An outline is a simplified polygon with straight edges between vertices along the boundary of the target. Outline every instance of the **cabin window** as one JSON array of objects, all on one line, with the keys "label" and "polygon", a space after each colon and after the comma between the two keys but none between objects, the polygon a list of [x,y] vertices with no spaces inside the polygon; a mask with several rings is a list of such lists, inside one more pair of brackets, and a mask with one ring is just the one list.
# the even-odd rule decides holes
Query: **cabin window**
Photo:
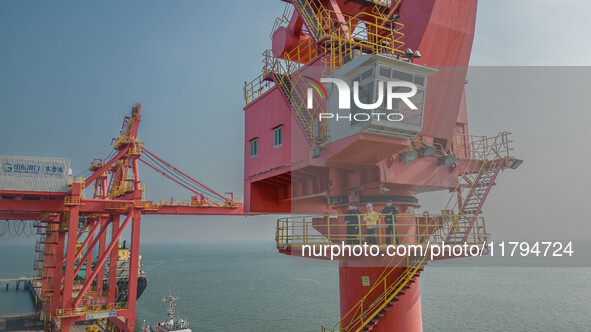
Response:
[{"label": "cabin window", "polygon": [[258,139],[254,139],[250,141],[250,157],[254,157],[257,156],[258,152]]},{"label": "cabin window", "polygon": [[273,145],[274,147],[278,147],[282,145],[283,143],[283,127],[281,126],[279,127],[274,129],[273,132]]},{"label": "cabin window", "polygon": [[409,82],[413,82],[413,74],[410,74],[403,72],[395,70],[393,70],[392,73],[392,78],[395,79]]},{"label": "cabin window", "polygon": [[391,69],[389,68],[384,67],[380,66],[379,69],[379,76],[384,77],[382,78],[390,79],[391,75]]}]

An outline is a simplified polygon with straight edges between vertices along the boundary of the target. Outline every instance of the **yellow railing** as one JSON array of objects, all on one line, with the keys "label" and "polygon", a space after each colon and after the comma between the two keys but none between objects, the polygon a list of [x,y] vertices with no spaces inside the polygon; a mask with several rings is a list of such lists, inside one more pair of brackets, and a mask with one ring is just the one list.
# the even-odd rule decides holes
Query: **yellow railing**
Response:
[{"label": "yellow railing", "polygon": [[59,318],[74,317],[81,316],[86,314],[112,311],[123,310],[128,308],[128,302],[119,302],[112,304],[105,304],[87,305],[76,308],[58,309],[57,312],[56,317]]},{"label": "yellow railing", "polygon": [[301,67],[302,64],[274,57],[271,50],[267,50],[263,52],[263,66],[261,74],[250,82],[245,82],[244,93],[244,97],[247,105],[255,100],[270,89],[273,85],[272,81],[268,78],[268,74],[275,73],[289,75]]},{"label": "yellow railing", "polygon": [[[311,52],[311,49],[302,51],[302,48],[298,47],[285,58],[289,60],[275,58],[270,50],[263,52],[263,61],[264,65],[262,74],[251,82],[246,84],[244,90],[245,99],[247,104],[253,101],[272,87],[269,75],[273,75],[283,93],[290,103],[295,116],[304,131],[314,146],[324,145],[326,141],[327,130],[326,123],[314,123],[318,113],[323,112],[321,100],[317,94],[313,94],[313,101],[314,109],[310,110],[307,107],[307,90],[304,84],[304,79],[299,70],[302,66],[296,61],[289,61],[291,57],[299,60],[300,52]],[[307,43],[305,47],[312,48],[311,44]]]},{"label": "yellow railing", "polygon": [[280,86],[291,102],[292,110],[313,146],[321,146],[327,143],[327,129],[326,122],[322,122],[316,121],[318,114],[323,112],[321,101],[317,94],[312,94],[314,108],[311,110],[307,108],[307,89],[303,85],[304,79],[299,71],[297,70],[290,75],[280,75],[276,76]]},{"label": "yellow railing", "polygon": [[[396,238],[401,245],[409,244],[434,247],[444,241],[449,231],[458,227],[459,215],[448,212],[441,215],[430,215],[398,214],[395,231],[396,235],[385,234],[387,225],[384,221],[384,216],[380,215],[376,228],[376,234],[367,234],[363,220],[363,214],[357,216],[361,221],[360,225],[352,225],[344,222],[345,215],[323,215],[301,216],[281,218],[277,220],[276,229],[276,247],[285,249],[292,248],[300,248],[306,245],[334,245],[349,241],[353,244],[361,244],[367,241],[371,237],[376,239],[376,244],[381,247],[387,247],[387,240],[392,239],[391,243],[396,243]],[[479,216],[467,239],[468,244],[482,244],[487,240],[487,236],[484,219]],[[355,234],[350,234],[346,231],[348,227],[360,226]]]},{"label": "yellow railing", "polygon": [[106,202],[105,205],[105,209],[108,210],[128,210],[132,205],[132,203],[128,202],[119,202],[115,200],[111,200],[113,201]]},{"label": "yellow railing", "polygon": [[159,203],[147,205],[149,210],[151,208],[156,210],[163,206],[186,206],[197,207],[201,206],[206,207],[236,207],[241,204],[239,199],[234,199],[234,201],[225,201],[217,202],[210,200],[205,200],[204,202],[200,202],[196,200],[160,200]]},{"label": "yellow railing", "polygon": [[248,105],[269,90],[273,86],[272,82],[265,79],[266,74],[261,74],[250,82],[245,82],[244,91],[244,98],[247,106]]},{"label": "yellow railing", "polygon": [[[400,291],[406,287],[419,271],[427,259],[427,255],[415,257],[406,256],[402,259],[392,257],[387,267],[385,267],[381,274],[370,289],[365,296],[360,299],[331,329],[326,328],[322,325],[321,330],[323,332],[332,331],[362,331],[364,327],[400,293]],[[405,271],[392,281],[388,282],[388,280],[397,267],[401,267],[406,266]],[[383,290],[377,298],[370,303],[368,298],[374,291],[378,291],[383,285]],[[348,325],[344,326],[344,321],[348,321]]]},{"label": "yellow railing", "polygon": [[[310,31],[316,38],[328,56],[326,75],[354,58],[352,54],[353,49],[360,50],[359,54],[383,54],[388,55],[403,54],[403,40],[404,34],[400,32],[404,25],[389,18],[388,14],[374,7],[373,13],[361,12],[353,16],[335,12],[313,2],[305,0],[296,0],[295,3],[310,27],[315,31]],[[393,10],[398,7],[401,1],[397,0]]]},{"label": "yellow railing", "polygon": [[[401,31],[404,25],[389,18],[388,14],[381,11],[376,7],[372,13],[362,12],[353,16],[335,12],[306,0],[296,0],[294,4],[298,7],[304,19],[313,31],[308,31],[317,40],[318,44],[306,38],[291,51],[283,56],[290,63],[305,64],[319,55],[325,55],[323,76],[327,76],[344,64],[352,60],[360,54],[380,54],[390,56],[403,55],[404,35]],[[269,73],[267,56],[263,74],[249,83],[245,83],[244,96],[247,105],[255,100],[273,86],[265,77]],[[401,0],[396,0],[393,11],[399,6]],[[288,68],[286,75],[294,72],[293,68]],[[283,22],[286,20],[282,17],[275,22]],[[274,25],[273,32],[278,28]],[[272,57],[271,53],[265,54]]]},{"label": "yellow railing", "polygon": [[77,197],[67,196],[64,199],[64,203],[66,206],[83,205],[83,202],[81,201],[81,197]]},{"label": "yellow railing", "polygon": [[514,150],[510,145],[514,142],[508,137],[512,134],[509,132],[502,132],[493,137],[469,135],[463,134],[455,134],[454,137],[457,153],[466,156],[460,158],[475,160],[490,160],[501,159],[511,157],[510,153]]}]

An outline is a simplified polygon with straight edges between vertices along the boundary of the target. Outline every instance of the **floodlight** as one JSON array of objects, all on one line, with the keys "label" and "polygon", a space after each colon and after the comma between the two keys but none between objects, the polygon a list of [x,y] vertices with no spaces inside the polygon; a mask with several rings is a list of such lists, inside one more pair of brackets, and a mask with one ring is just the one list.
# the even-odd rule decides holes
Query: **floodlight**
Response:
[{"label": "floodlight", "polygon": [[523,162],[523,160],[518,159],[514,159],[514,160],[511,166],[509,167],[512,169],[517,169]]},{"label": "floodlight", "polygon": [[419,155],[423,157],[428,157],[433,156],[436,152],[437,149],[433,146],[428,145],[424,145],[419,148]]},{"label": "floodlight", "polygon": [[438,165],[443,165],[447,167],[451,167],[455,162],[456,160],[456,156],[452,154],[448,154],[450,155],[446,155],[440,158],[439,159],[438,163],[440,164]]},{"label": "floodlight", "polygon": [[400,160],[405,163],[410,163],[416,160],[418,156],[418,151],[416,150],[408,150],[400,154]]}]

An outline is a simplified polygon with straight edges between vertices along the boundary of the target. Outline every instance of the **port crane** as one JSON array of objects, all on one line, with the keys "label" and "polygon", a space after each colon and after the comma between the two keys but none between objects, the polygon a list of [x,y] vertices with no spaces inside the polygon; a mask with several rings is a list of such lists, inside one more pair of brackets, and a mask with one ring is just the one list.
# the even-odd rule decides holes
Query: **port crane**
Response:
[{"label": "port crane", "polygon": [[[89,166],[90,176],[85,178],[71,179],[67,192],[41,192],[0,190],[0,219],[18,221],[35,220],[38,236],[35,250],[37,254],[34,264],[37,274],[32,282],[36,297],[37,316],[44,321],[45,329],[67,331],[72,324],[79,320],[107,319],[115,330],[134,331],[139,267],[140,233],[142,215],[243,215],[243,204],[232,196],[226,197],[213,190],[164,160],[146,148],[138,138],[138,130],[141,119],[141,104],[136,104],[124,119],[120,136],[113,140],[113,156],[105,160],[96,159]],[[159,173],[192,193],[191,199],[185,201],[170,199],[155,202],[144,199],[145,187],[140,178],[140,164]],[[118,272],[118,255],[122,232],[131,227],[131,241],[129,250],[127,288],[123,289]]]},{"label": "port crane", "polygon": [[[147,150],[136,137],[141,111],[138,104],[124,123],[121,135],[114,143],[115,156],[107,160],[96,160],[91,165],[92,175],[86,179],[74,180],[66,193],[0,191],[0,219],[19,220],[39,220],[40,240],[36,246],[41,312],[48,328],[67,330],[77,320],[105,317],[120,330],[132,330],[135,320],[135,298],[141,216],[145,214],[198,214],[293,213],[299,215],[277,220],[276,243],[278,252],[299,256],[304,245],[340,243],[347,235],[343,215],[347,205],[373,203],[377,210],[390,199],[399,210],[396,235],[403,245],[425,245],[434,241],[480,245],[482,249],[488,236],[482,216],[483,204],[502,170],[517,168],[521,162],[513,156],[509,133],[503,132],[494,137],[470,136],[465,95],[466,73],[473,40],[477,1],[454,0],[289,0],[283,13],[275,22],[271,31],[272,49],[263,52],[263,72],[244,86],[245,148],[245,204],[219,195]],[[341,321],[320,329],[326,331],[422,331],[419,277],[427,262],[425,257],[407,257],[400,259],[373,259],[369,263],[346,259],[339,260]],[[331,93],[313,95],[312,109],[307,107],[309,82],[340,73],[367,86],[367,92],[378,79],[403,79],[421,87],[421,113],[407,114],[414,122],[401,126],[370,122],[343,128],[329,121],[319,123],[319,114],[332,108]],[[194,193],[190,201],[145,201],[138,171],[139,164],[145,164]],[[131,224],[131,235],[128,301],[118,301],[116,284],[110,268],[106,289],[98,280],[104,274],[106,265],[115,266],[118,241],[123,230]],[[449,191],[452,198],[440,214],[414,214],[420,206],[417,194],[441,190]],[[81,263],[89,267],[84,278],[77,276]],[[384,247],[387,235],[378,232],[378,245]],[[90,253],[98,247],[99,255],[95,266]],[[362,242],[366,229],[360,226],[357,241]],[[93,189],[92,198],[84,198],[85,188]]]}]

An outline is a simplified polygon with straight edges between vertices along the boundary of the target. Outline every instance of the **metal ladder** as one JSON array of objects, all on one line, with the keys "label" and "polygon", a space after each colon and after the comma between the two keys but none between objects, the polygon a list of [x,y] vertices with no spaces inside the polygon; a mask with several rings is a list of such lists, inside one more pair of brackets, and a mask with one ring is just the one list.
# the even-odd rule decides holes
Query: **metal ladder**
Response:
[{"label": "metal ladder", "polygon": [[[321,146],[327,144],[326,129],[326,122],[320,123],[315,121],[316,115],[319,111],[315,110],[309,110],[305,102],[305,93],[301,91],[294,84],[294,80],[297,82],[302,82],[303,78],[297,69],[290,75],[286,73],[272,73],[272,78],[279,87],[284,97],[291,106],[291,108],[294,114],[310,143],[314,146]],[[320,107],[318,102],[315,102],[316,107]]]},{"label": "metal ladder", "polygon": [[462,243],[466,241],[472,229],[477,217],[480,215],[483,204],[490,190],[495,183],[495,180],[501,168],[501,164],[496,161],[480,160],[480,166],[477,173],[473,173],[470,169],[466,169],[459,177],[459,184],[454,191],[458,198],[459,211],[457,224],[450,228],[445,241],[449,243]]}]

